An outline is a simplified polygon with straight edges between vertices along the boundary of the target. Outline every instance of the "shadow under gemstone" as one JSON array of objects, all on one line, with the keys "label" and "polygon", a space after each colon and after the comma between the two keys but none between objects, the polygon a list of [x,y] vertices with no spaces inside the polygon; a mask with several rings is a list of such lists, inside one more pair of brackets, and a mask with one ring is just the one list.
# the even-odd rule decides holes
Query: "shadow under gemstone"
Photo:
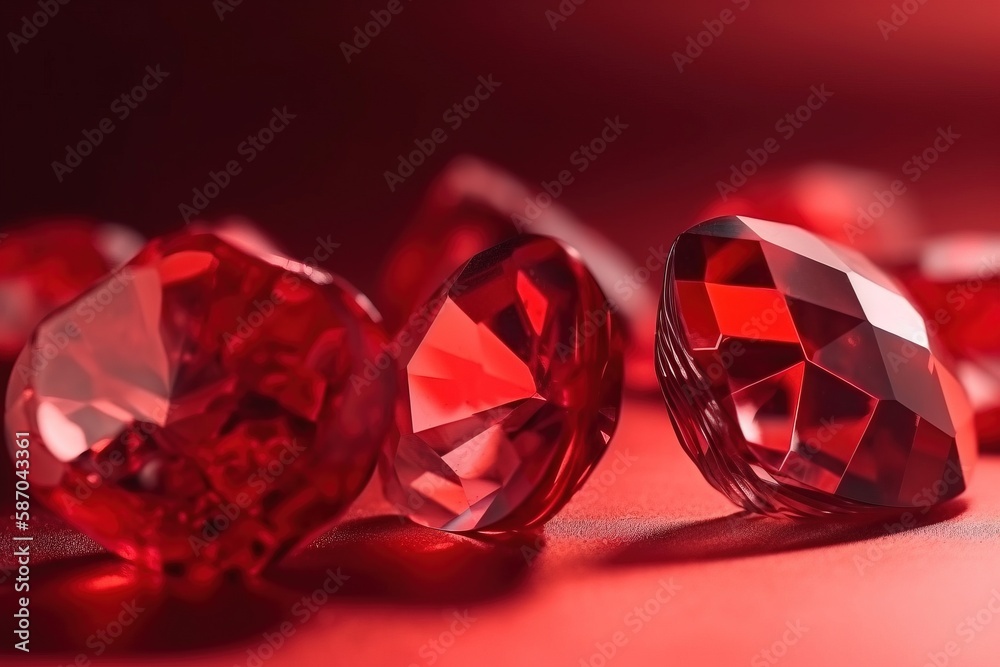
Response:
[{"label": "shadow under gemstone", "polygon": [[426,605],[468,603],[509,595],[527,579],[532,559],[538,555],[539,535],[533,532],[488,536],[467,536],[423,527],[396,516],[379,516],[350,521],[337,527],[306,548],[288,558],[266,575],[270,581],[301,591],[313,590],[327,578],[338,574],[347,575],[336,597],[371,599],[381,602]]},{"label": "shadow under gemstone", "polygon": [[664,563],[682,563],[731,559],[818,548],[838,544],[846,544],[889,536],[952,519],[962,513],[968,505],[964,499],[956,499],[925,510],[895,511],[851,517],[819,517],[794,521],[757,515],[743,511],[728,516],[673,525],[632,542],[607,558],[604,564],[612,566]]}]

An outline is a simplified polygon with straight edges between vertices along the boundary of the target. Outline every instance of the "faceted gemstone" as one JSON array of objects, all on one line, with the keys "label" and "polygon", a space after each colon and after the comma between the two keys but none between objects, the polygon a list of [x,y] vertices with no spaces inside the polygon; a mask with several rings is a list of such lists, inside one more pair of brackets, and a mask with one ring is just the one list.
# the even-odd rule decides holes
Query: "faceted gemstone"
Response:
[{"label": "faceted gemstone", "polygon": [[521,529],[542,523],[558,511],[583,482],[607,448],[617,422],[622,390],[622,341],[616,313],[608,309],[605,295],[575,252],[554,239],[522,234],[472,258],[418,311],[399,335],[400,395],[396,413],[396,430],[379,462],[388,499],[416,523],[451,531],[497,531]]},{"label": "faceted gemstone", "polygon": [[958,376],[968,393],[976,416],[976,427],[982,449],[1000,450],[1000,313],[1000,234],[970,233],[928,240],[916,260],[899,271],[899,276],[924,312],[926,318],[938,329],[940,338],[957,359],[956,368]]},{"label": "faceted gemstone", "polygon": [[56,308],[74,299],[111,269],[124,263],[136,254],[142,246],[142,239],[134,232],[118,225],[96,222],[81,218],[62,218],[42,221],[20,228],[0,237],[0,360],[12,361],[23,348],[31,332],[42,318]]},{"label": "faceted gemstone", "polygon": [[251,256],[209,234],[183,232],[151,242],[135,259],[41,323],[14,368],[8,396],[8,446],[13,451],[16,432],[31,433],[31,479],[35,496],[76,527],[115,553],[146,566],[202,580],[231,569],[254,573],[322,528],[358,494],[370,476],[391,419],[395,373],[366,373],[386,341],[370,303],[340,278],[273,255]]},{"label": "faceted gemstone", "polygon": [[[0,234],[0,387],[6,387],[12,365],[34,328],[45,315],[80,295],[83,291],[115,267],[124,263],[138,252],[144,242],[138,234],[122,226],[76,217],[65,217],[42,220],[21,226],[6,234]],[[0,488],[10,488],[8,482],[13,481],[13,468],[5,457],[0,457]]]},{"label": "faceted gemstone", "polygon": [[721,192],[724,198],[711,204],[699,215],[701,220],[730,215],[741,215],[793,224],[857,250],[884,265],[895,265],[912,253],[922,235],[920,219],[909,200],[891,192],[892,176],[836,164],[814,163],[769,178],[756,176],[735,193]]},{"label": "faceted gemstone", "polygon": [[933,331],[892,280],[857,253],[793,226],[744,217],[725,217],[702,223],[682,234],[671,249],[660,315],[657,352],[661,384],[679,440],[711,484],[743,508],[774,515],[803,515],[926,506],[961,494],[977,454],[969,400],[949,367]]},{"label": "faceted gemstone", "polygon": [[392,324],[403,325],[406,317],[472,256],[522,232],[544,235],[562,240],[582,255],[605,293],[615,302],[623,318],[629,350],[626,380],[630,389],[656,391],[657,383],[652,368],[654,342],[656,299],[648,273],[612,242],[576,219],[545,192],[536,193],[497,167],[476,158],[466,156],[455,159],[432,184],[416,215],[390,253],[381,274],[380,303],[387,304],[387,317]]}]

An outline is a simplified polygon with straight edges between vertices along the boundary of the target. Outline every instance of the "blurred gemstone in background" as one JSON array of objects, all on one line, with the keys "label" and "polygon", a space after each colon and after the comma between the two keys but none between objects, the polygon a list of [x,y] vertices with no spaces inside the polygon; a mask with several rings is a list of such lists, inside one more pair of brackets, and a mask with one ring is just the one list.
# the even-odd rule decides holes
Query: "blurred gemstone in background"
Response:
[{"label": "blurred gemstone in background", "polygon": [[964,233],[927,239],[914,260],[896,273],[906,286],[955,358],[958,375],[968,393],[976,414],[976,423],[981,447],[986,450],[1000,451],[1000,234],[978,233]]},{"label": "blurred gemstone in background", "polygon": [[213,233],[235,247],[252,255],[269,255],[288,256],[287,252],[283,251],[274,240],[255,223],[248,218],[237,215],[233,215],[214,220],[194,220],[191,224],[192,230],[201,230]]},{"label": "blurred gemstone in background", "polygon": [[901,263],[914,254],[924,226],[913,204],[903,196],[893,192],[893,178],[876,172],[832,163],[811,163],[772,177],[763,177],[709,205],[698,220],[704,220],[727,215],[741,215],[794,224],[859,251],[880,264],[889,266]]},{"label": "blurred gemstone in background", "polygon": [[586,226],[544,192],[536,192],[496,166],[472,156],[460,156],[452,161],[431,185],[411,222],[391,248],[380,274],[379,305],[390,327],[396,329],[405,325],[406,318],[461,266],[474,255],[522,232],[553,237],[563,241],[578,251],[613,306],[618,308],[625,326],[629,351],[626,364],[626,387],[638,391],[657,391],[653,367],[656,297],[662,278],[662,264],[657,271],[649,271],[603,235]]},{"label": "blurred gemstone in background", "polygon": [[[27,222],[0,236],[0,381],[4,394],[16,359],[36,325],[49,313],[74,299],[110,270],[128,261],[142,248],[143,238],[136,232],[120,225],[95,221],[84,217],[62,217]],[[0,484],[6,485],[12,478],[13,468],[7,456],[0,456]],[[5,417],[0,400],[0,422]]]},{"label": "blurred gemstone in background", "polygon": [[80,217],[67,217],[40,221],[17,228],[0,239],[0,359],[10,361],[19,354],[33,328],[44,316],[75,298],[110,270],[128,261],[141,249],[144,240],[138,233],[117,224],[99,222]]}]

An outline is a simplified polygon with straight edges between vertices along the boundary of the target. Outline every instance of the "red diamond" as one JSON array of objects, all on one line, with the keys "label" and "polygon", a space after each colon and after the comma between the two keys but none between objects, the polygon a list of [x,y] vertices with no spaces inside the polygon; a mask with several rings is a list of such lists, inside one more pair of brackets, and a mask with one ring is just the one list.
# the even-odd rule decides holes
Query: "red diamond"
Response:
[{"label": "red diamond", "polygon": [[338,277],[277,257],[258,258],[241,252],[212,235],[183,233],[152,242],[129,264],[41,323],[15,366],[8,396],[8,443],[16,431],[32,433],[31,474],[35,495],[70,523],[119,555],[149,567],[201,578],[223,569],[257,570],[323,527],[352,500],[368,480],[388,425],[394,381],[391,373],[361,382],[366,366],[386,342],[366,301]]},{"label": "red diamond", "polygon": [[971,411],[961,386],[941,359],[939,344],[915,307],[901,293],[895,283],[860,255],[793,226],[742,217],[727,217],[702,223],[682,234],[674,244],[668,266],[658,341],[658,356],[662,386],[679,440],[710,482],[739,506],[770,514],[798,515],[924,506],[961,494],[977,453]]},{"label": "red diamond", "polygon": [[900,277],[924,312],[926,317],[938,327],[940,338],[957,358],[956,373],[968,393],[976,414],[976,426],[981,446],[985,449],[1000,450],[1000,335],[996,332],[1000,321],[1000,234],[965,234],[929,240],[916,263],[901,270]]},{"label": "red diamond", "polygon": [[433,294],[436,289],[472,256],[523,232],[543,235],[559,239],[580,252],[605,293],[615,300],[623,321],[630,351],[626,378],[629,388],[656,391],[656,379],[651,370],[654,345],[656,298],[648,283],[648,273],[611,242],[576,219],[546,192],[536,193],[499,168],[476,158],[466,156],[455,159],[432,184],[416,216],[390,254],[382,273],[382,302],[388,304],[388,318],[398,323]]},{"label": "red diamond", "polygon": [[576,254],[554,240],[523,234],[473,258],[428,301],[396,339],[401,345],[401,396],[397,411],[397,431],[380,463],[387,495],[406,515],[421,524],[451,531],[522,529],[545,521],[561,508],[587,476],[606,449],[616,425],[622,390],[622,343],[616,316],[608,312],[604,294]]}]

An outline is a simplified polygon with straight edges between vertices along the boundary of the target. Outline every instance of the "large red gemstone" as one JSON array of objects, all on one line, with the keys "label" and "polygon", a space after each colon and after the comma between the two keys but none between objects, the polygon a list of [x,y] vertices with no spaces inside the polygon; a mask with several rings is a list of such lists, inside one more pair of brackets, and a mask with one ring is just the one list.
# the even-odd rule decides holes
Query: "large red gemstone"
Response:
[{"label": "large red gemstone", "polygon": [[1000,234],[967,234],[929,239],[916,262],[900,270],[900,277],[924,312],[928,320],[939,330],[941,339],[950,349],[957,359],[956,371],[967,391],[976,414],[976,427],[982,449],[1000,450]]},{"label": "large red gemstone", "polygon": [[[432,184],[415,216],[391,251],[382,271],[381,302],[387,304],[387,316],[391,322],[402,325],[406,317],[472,256],[521,233],[539,234],[559,239],[579,251],[604,292],[614,301],[621,314],[629,350],[626,382],[631,389],[656,391],[656,380],[652,370],[654,343],[656,299],[647,267],[639,265],[613,243],[578,220],[546,192],[536,193],[500,168],[473,157],[464,156],[454,159]],[[650,262],[660,261],[651,255]]]},{"label": "large red gemstone", "polygon": [[622,391],[622,343],[616,314],[609,311],[605,296],[576,253],[552,239],[523,234],[473,258],[420,309],[396,339],[400,347],[401,386],[395,437],[391,438],[380,465],[388,498],[405,514],[420,524],[452,531],[495,531],[524,528],[543,522],[557,512],[588,475],[607,447],[616,426]]},{"label": "large red gemstone", "polygon": [[32,492],[71,524],[116,553],[147,566],[200,578],[228,568],[254,572],[323,527],[354,498],[369,478],[390,420],[395,378],[388,372],[372,377],[365,371],[386,340],[367,301],[338,277],[274,256],[252,257],[209,234],[182,233],[152,242],[134,260],[43,321],[15,365],[8,395],[8,444],[18,432],[30,433]]},{"label": "large red gemstone", "polygon": [[662,386],[680,442],[711,483],[741,507],[770,514],[798,515],[929,506],[962,493],[977,452],[972,416],[965,393],[942,358],[941,347],[926,322],[893,281],[856,252],[826,241],[797,227],[743,217],[728,217],[701,223],[678,237],[671,251],[660,318],[658,357]]}]

